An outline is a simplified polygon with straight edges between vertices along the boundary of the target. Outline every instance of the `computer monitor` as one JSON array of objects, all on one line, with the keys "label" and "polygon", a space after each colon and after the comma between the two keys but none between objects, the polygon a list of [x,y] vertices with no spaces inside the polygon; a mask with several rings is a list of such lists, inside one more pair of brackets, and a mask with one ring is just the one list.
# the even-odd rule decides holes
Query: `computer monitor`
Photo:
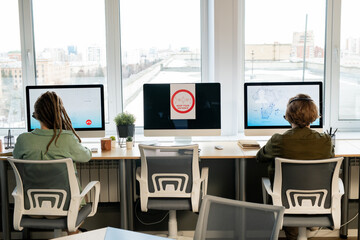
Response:
[{"label": "computer monitor", "polygon": [[[257,82],[255,83],[245,83],[244,90],[244,109],[245,113],[244,116],[245,120],[244,133],[249,136],[268,136],[277,133],[282,133],[291,128],[291,126],[288,121],[284,119],[287,105],[289,99],[301,93],[309,95],[313,99],[319,110],[319,115],[322,116],[322,82]],[[310,125],[311,128],[322,132],[323,124],[323,120],[321,117]]]},{"label": "computer monitor", "polygon": [[193,83],[189,84],[143,84],[144,115],[144,135],[147,136],[200,136],[212,136],[221,135],[221,118],[220,83]]},{"label": "computer monitor", "polygon": [[55,85],[27,86],[26,91],[27,126],[28,131],[32,131],[36,128],[40,128],[40,124],[38,120],[34,119],[32,115],[34,111],[34,105],[39,96],[40,96],[47,91],[53,91],[60,96],[62,100],[67,113],[69,116],[73,127],[80,137],[101,137],[105,136],[104,100],[104,90],[102,84],[95,84],[91,85]]}]

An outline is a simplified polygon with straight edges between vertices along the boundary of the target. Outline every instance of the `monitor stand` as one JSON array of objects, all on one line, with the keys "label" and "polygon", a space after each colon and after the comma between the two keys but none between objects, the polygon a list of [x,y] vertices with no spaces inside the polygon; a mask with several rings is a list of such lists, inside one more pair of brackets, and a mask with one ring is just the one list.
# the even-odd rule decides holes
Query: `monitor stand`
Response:
[{"label": "monitor stand", "polygon": [[178,146],[181,145],[179,146],[184,145],[189,145],[193,144],[192,139],[192,137],[190,136],[175,136],[174,139],[174,145]]}]

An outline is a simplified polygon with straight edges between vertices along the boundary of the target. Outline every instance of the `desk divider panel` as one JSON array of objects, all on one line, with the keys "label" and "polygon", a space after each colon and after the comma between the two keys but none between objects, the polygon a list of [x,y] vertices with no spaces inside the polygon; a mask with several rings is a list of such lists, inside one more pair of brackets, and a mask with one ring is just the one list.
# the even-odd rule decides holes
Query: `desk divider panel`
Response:
[{"label": "desk divider panel", "polygon": [[119,170],[118,165],[119,167],[118,161],[110,160],[106,160],[108,163],[108,180],[109,178],[108,184],[109,198],[109,202],[118,202],[120,201],[119,184],[120,184],[119,179],[119,175],[118,177]]},{"label": "desk divider panel", "polygon": [[[90,164],[88,163],[80,163],[82,164],[77,164],[77,168],[79,176],[80,184],[82,186],[86,186],[90,181]],[[100,196],[101,194],[101,189],[100,191]]]},{"label": "desk divider panel", "polygon": [[359,197],[359,163],[360,159],[356,157],[350,159],[350,168],[349,172],[350,176],[349,185],[349,199],[358,199]]},{"label": "desk divider panel", "polygon": [[100,202],[109,202],[109,175],[108,173],[109,169],[109,165],[108,161],[96,161],[99,166],[99,180],[102,186],[104,186],[105,187],[101,189],[100,200]]},{"label": "desk divider panel", "polygon": [[[89,161],[90,167],[90,181],[97,180],[95,181],[100,181],[99,173],[100,171],[100,161],[91,161],[90,163]],[[101,197],[101,195],[103,195],[101,191],[100,191],[100,197],[99,201],[99,202],[103,202],[100,199],[103,199],[103,197]],[[92,194],[91,192],[91,196],[92,198]]]}]

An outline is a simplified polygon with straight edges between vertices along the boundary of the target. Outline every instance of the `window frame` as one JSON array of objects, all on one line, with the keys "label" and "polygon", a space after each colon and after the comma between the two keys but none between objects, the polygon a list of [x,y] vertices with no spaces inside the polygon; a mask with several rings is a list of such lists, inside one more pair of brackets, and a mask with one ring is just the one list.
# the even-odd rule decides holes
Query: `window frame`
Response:
[{"label": "window frame", "polygon": [[325,100],[329,114],[328,114],[327,118],[329,118],[329,123],[328,127],[339,128],[339,130],[346,132],[347,131],[360,131],[360,120],[339,120],[339,110],[340,96],[339,92],[340,86],[340,57],[341,25],[341,4],[342,0],[328,0],[328,11],[327,13],[329,17],[327,26],[329,31],[327,37],[327,46],[329,46],[329,49],[327,49],[327,65],[329,70],[326,79],[330,89],[327,89],[328,96]]},{"label": "window frame", "polygon": [[[244,70],[245,66],[245,0],[200,0],[201,42],[201,64],[202,70],[201,74],[202,82],[220,82],[222,86],[221,94],[222,104],[222,136],[234,136],[244,132],[243,97],[243,87],[245,80]],[[360,121],[339,120],[339,102],[340,66],[339,56],[340,52],[340,43],[341,0],[326,0],[326,20],[324,90],[324,130],[330,127],[337,128],[341,131],[360,131]],[[115,115],[123,111],[122,94],[121,59],[120,0],[104,0],[105,8],[107,76],[109,112],[109,121],[106,125],[106,135],[116,135],[116,129],[113,120]],[[24,95],[26,86],[36,84],[36,71],[34,50],[34,36],[32,14],[32,0],[18,0],[21,45],[23,86]],[[13,131],[15,136],[27,129],[20,128]],[[141,134],[144,130],[140,127],[136,127],[136,133]],[[3,135],[7,134],[7,129],[0,129]]]}]

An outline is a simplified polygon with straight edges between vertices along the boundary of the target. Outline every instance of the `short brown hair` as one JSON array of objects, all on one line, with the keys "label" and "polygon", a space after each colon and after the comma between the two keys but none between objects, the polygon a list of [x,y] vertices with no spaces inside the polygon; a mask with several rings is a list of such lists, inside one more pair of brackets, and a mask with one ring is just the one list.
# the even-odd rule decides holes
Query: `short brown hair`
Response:
[{"label": "short brown hair", "polygon": [[290,123],[295,124],[299,127],[301,128],[305,127],[309,125],[316,120],[319,116],[318,112],[318,108],[314,102],[311,98],[311,97],[305,94],[299,94],[294,97],[289,99],[285,116],[286,120]]}]

